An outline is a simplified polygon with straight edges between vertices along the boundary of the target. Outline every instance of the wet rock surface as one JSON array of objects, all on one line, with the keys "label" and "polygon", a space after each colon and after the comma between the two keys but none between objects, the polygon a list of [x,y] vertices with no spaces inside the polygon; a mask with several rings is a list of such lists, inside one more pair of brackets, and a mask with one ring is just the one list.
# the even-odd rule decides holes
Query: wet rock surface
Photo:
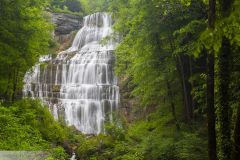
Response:
[{"label": "wet rock surface", "polygon": [[52,23],[55,24],[56,28],[55,29],[55,35],[57,36],[70,34],[73,31],[79,30],[82,26],[83,25],[82,23],[83,17],[74,15],[72,15],[64,13],[52,13]]},{"label": "wet rock surface", "polygon": [[54,38],[59,44],[58,52],[59,50],[59,52],[64,50],[71,46],[72,41],[73,41],[76,34],[79,29],[82,28],[83,24],[83,17],[80,16],[63,13],[51,13],[52,17],[51,20],[52,22],[55,26],[54,34]]}]

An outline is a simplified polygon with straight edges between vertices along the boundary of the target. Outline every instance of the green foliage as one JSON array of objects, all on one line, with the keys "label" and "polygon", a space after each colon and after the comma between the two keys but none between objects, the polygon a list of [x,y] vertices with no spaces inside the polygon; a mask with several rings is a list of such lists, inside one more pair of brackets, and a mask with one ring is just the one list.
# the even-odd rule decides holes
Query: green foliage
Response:
[{"label": "green foliage", "polygon": [[58,148],[54,148],[50,151],[51,157],[49,157],[49,159],[54,160],[65,160],[69,157],[68,156],[65,151],[62,147],[56,147]]},{"label": "green foliage", "polygon": [[[201,33],[206,27],[205,18],[207,12],[201,8],[205,7],[203,3],[198,1],[192,1],[192,3],[188,5],[184,5],[178,1],[142,1],[130,0],[128,1],[121,0],[117,1],[110,1],[110,6],[109,8],[116,20],[114,27],[115,31],[123,36],[122,40],[115,53],[117,61],[116,60],[115,70],[119,77],[129,77],[134,87],[132,91],[132,95],[139,98],[143,105],[159,104],[163,97],[167,97],[166,84],[168,82],[174,86],[180,83],[181,79],[179,75],[178,60],[178,56],[185,55],[192,57],[194,51],[197,47],[198,43],[196,41],[199,37]],[[176,87],[173,92],[178,94],[181,89]]]},{"label": "green foliage", "polygon": [[4,0],[0,2],[0,69],[0,95],[1,99],[12,100],[20,91],[21,93],[22,81],[25,73],[29,68],[35,64],[38,59],[40,55],[47,54],[48,52],[49,43],[51,40],[51,32],[53,27],[50,24],[48,20],[48,14],[43,10],[48,4],[48,0],[24,0],[24,4],[22,0],[17,0],[13,2],[9,0]]},{"label": "green foliage", "polygon": [[1,121],[0,126],[1,139],[0,144],[0,148],[3,150],[38,150],[50,148],[50,143],[54,143],[57,144],[63,141],[65,135],[64,130],[53,118],[49,112],[47,107],[46,109],[39,101],[30,100],[24,99],[26,100],[19,101],[10,106],[0,106],[0,117]]},{"label": "green foliage", "polygon": [[[205,144],[198,136],[197,134],[192,134],[185,130],[182,135],[177,132],[172,121],[171,116],[165,115],[161,112],[157,112],[154,114],[148,116],[148,121],[139,121],[130,125],[127,131],[112,124],[107,124],[106,131],[106,135],[102,134],[89,138],[69,128],[64,128],[54,121],[47,108],[44,108],[38,101],[28,100],[22,100],[9,107],[2,106],[0,107],[1,117],[1,127],[0,131],[1,135],[1,139],[0,148],[7,150],[44,150],[48,149],[49,156],[48,159],[66,159],[67,155],[62,147],[51,148],[51,144],[61,144],[63,141],[78,145],[76,150],[78,157],[82,159],[98,159],[102,160],[111,158],[115,160],[126,159],[133,160],[131,159],[141,160],[150,158],[154,160],[159,158],[168,159],[191,159],[188,157],[204,157],[205,152],[201,150]],[[197,142],[199,146],[194,146],[195,142]]]},{"label": "green foliage", "polygon": [[48,108],[38,101],[38,100],[25,99],[16,102],[10,106],[6,106],[0,105],[0,150],[28,150],[37,151],[35,150],[45,151],[48,155],[47,159],[56,160],[63,160],[68,158],[69,156],[66,152],[62,147],[64,143],[70,143],[73,147],[78,144],[83,136],[78,132],[72,129],[60,124],[54,120]]},{"label": "green foliage", "polygon": [[[101,134],[95,137],[83,138],[79,147],[77,150],[77,154],[79,155],[81,159],[93,159],[95,158],[101,160],[107,159],[120,160],[126,159],[129,160],[142,160],[147,159],[156,160],[160,159],[167,160],[205,160],[207,156],[206,149],[206,135],[200,130],[204,127],[197,128],[199,129],[190,130],[188,126],[182,126],[182,130],[178,131],[176,128],[171,115],[165,112],[166,111],[161,109],[153,113],[148,115],[147,120],[140,120],[132,123],[128,125],[128,129],[124,130],[113,124],[111,126],[107,125],[106,135]],[[113,132],[109,132],[107,129],[114,130],[114,135]],[[121,137],[115,135],[122,135],[122,139]]]},{"label": "green foliage", "polygon": [[98,12],[106,12],[108,8],[109,0],[80,0],[81,4],[82,4],[84,9],[84,13],[89,14],[95,13]]},{"label": "green foliage", "polygon": [[194,110],[200,114],[198,115],[203,115],[206,111],[205,112],[206,108],[203,106],[205,106],[206,100],[206,83],[205,85],[207,75],[203,73],[201,74],[196,74],[192,76],[190,80],[192,82],[190,83],[195,83],[193,90],[192,88],[192,93],[191,93],[195,102],[197,106],[201,106],[196,110]]},{"label": "green foliage", "polygon": [[196,51],[196,55],[198,55],[200,54],[203,47],[204,47],[208,50],[213,50],[216,55],[218,54],[221,47],[222,39],[223,36],[227,37],[233,45],[240,46],[240,36],[239,38],[240,29],[239,25],[240,21],[240,14],[239,7],[240,9],[240,4],[238,1],[234,1],[233,7],[231,14],[227,17],[218,19],[216,23],[215,22],[215,26],[214,30],[206,29],[201,35],[198,42],[200,44],[198,50]]},{"label": "green foliage", "polygon": [[206,22],[205,24],[204,20],[193,20],[185,26],[184,26],[178,30],[175,31],[174,34],[173,34],[176,39],[175,40],[178,46],[180,46],[175,49],[175,54],[187,53],[187,54],[191,55],[195,52],[199,45],[198,42],[198,40],[200,36],[206,27]]},{"label": "green foliage", "polygon": [[82,6],[83,7],[80,1],[81,0],[52,0],[51,5],[50,4],[51,11],[55,12],[66,13],[70,14],[83,16],[83,10]]}]

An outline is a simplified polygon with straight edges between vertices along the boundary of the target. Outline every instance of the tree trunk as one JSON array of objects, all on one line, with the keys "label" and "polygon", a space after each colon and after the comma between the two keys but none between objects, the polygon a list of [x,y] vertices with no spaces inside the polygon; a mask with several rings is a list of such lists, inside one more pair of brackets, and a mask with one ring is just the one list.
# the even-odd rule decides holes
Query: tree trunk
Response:
[{"label": "tree trunk", "polygon": [[[190,90],[192,105],[192,117],[194,121],[195,117],[194,110],[196,109],[195,106],[196,108],[196,103],[197,103],[195,99],[193,97],[191,93],[192,90],[195,84],[193,80],[190,84],[189,82],[190,86],[191,92]],[[192,77],[193,75],[193,60],[190,56],[189,61],[189,72],[190,70],[189,74],[190,73],[189,77]]]},{"label": "tree trunk", "polygon": [[178,63],[179,69],[178,69],[180,73],[182,83],[183,93],[185,109],[187,117],[187,121],[190,123],[192,122],[193,114],[192,96],[191,93],[192,87],[189,81],[190,75],[190,65],[189,61],[190,57],[184,55],[180,55],[179,57],[178,55]]},{"label": "tree trunk", "polygon": [[12,96],[11,99],[13,103],[15,100],[16,93],[17,89],[18,79],[18,73],[19,75],[18,69],[16,69],[14,70],[13,83],[13,92],[11,96]]},{"label": "tree trunk", "polygon": [[231,159],[235,160],[239,160],[240,158],[240,104],[238,104],[236,119],[235,126],[234,137],[234,141],[233,154],[233,158]]},{"label": "tree trunk", "polygon": [[[11,71],[9,71],[8,75],[7,84],[5,91],[3,95],[5,101],[10,101],[9,95],[9,91],[11,86],[10,82],[11,84]],[[10,70],[12,69],[8,69]]]},{"label": "tree trunk", "polygon": [[[190,67],[190,60],[189,62],[190,57],[187,55],[183,55],[183,54],[181,55],[177,55],[175,60],[176,62],[176,68],[179,74],[179,78],[182,83],[183,99],[185,110],[185,115],[187,122],[191,123],[193,116],[193,103],[191,92],[192,88],[191,83],[187,80],[189,80],[191,74]],[[174,48],[175,48],[173,43],[173,39],[171,35],[168,35],[168,39],[169,39],[170,46],[172,53],[174,52]]]},{"label": "tree trunk", "polygon": [[[231,158],[231,151],[232,147],[231,142],[231,137],[230,120],[230,116],[229,112],[230,108],[229,101],[229,94],[230,74],[231,53],[231,45],[229,39],[228,39],[224,36],[222,37],[222,41],[221,48],[219,54],[219,110],[218,116],[219,122],[219,139],[220,145],[219,149],[220,153],[220,160],[230,160]],[[221,0],[220,3],[221,12],[222,18],[229,16],[233,0]]]},{"label": "tree trunk", "polygon": [[[211,50],[211,52],[207,54],[207,97],[206,101],[207,107],[207,112],[208,132],[208,156],[209,160],[217,160],[216,143],[216,131],[215,126],[216,120],[214,102],[214,58],[214,54]],[[209,5],[208,24],[209,28],[213,30],[214,28],[215,20],[216,4],[216,0],[209,0]],[[205,48],[204,51],[205,53]]]},{"label": "tree trunk", "polygon": [[214,102],[214,55],[210,53],[207,56],[207,101],[206,99],[207,107],[207,112],[208,130],[208,152],[209,160],[217,160],[216,147],[216,133],[215,126],[216,120]]},{"label": "tree trunk", "polygon": [[230,48],[230,44],[229,40],[225,37],[223,37],[222,42],[222,46],[219,55],[219,110],[218,108],[219,129],[220,135],[219,133],[220,143],[220,159],[223,160],[230,160],[231,158],[231,139],[230,122],[229,109],[230,111],[229,100],[229,93],[230,73],[230,55],[231,53]]},{"label": "tree trunk", "polygon": [[167,83],[167,87],[168,95],[171,105],[172,114],[175,121],[176,127],[179,131],[180,130],[180,126],[179,126],[177,118],[176,113],[175,105],[173,100],[174,100],[173,92],[172,91],[171,86],[168,80],[165,82]]}]

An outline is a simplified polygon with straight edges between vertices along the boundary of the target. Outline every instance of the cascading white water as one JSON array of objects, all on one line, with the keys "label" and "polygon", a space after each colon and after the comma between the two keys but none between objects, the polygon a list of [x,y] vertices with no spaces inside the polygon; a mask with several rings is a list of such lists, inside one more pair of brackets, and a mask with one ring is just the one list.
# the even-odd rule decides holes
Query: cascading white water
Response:
[{"label": "cascading white water", "polygon": [[[83,28],[79,30],[70,48],[58,54],[57,58],[42,57],[40,61],[42,63],[46,63],[49,65],[44,65],[38,64],[33,67],[33,71],[26,74],[23,92],[25,96],[38,97],[44,102],[49,104],[51,111],[56,120],[63,117],[68,125],[72,125],[84,133],[89,134],[97,134],[103,131],[103,124],[105,120],[112,120],[112,114],[118,106],[119,100],[119,88],[117,85],[117,79],[114,75],[113,70],[113,65],[114,61],[113,50],[115,49],[116,43],[107,37],[112,34],[112,22],[111,15],[104,13],[95,13],[95,14],[84,17],[84,24]],[[105,37],[106,39],[104,44],[100,44]]]}]

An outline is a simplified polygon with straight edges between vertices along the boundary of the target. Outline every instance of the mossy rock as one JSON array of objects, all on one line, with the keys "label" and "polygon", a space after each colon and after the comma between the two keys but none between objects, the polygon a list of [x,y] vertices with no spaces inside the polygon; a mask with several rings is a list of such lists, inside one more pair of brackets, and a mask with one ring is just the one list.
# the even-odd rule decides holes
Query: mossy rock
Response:
[{"label": "mossy rock", "polygon": [[59,85],[53,85],[52,88],[52,92],[60,92],[61,86]]}]

